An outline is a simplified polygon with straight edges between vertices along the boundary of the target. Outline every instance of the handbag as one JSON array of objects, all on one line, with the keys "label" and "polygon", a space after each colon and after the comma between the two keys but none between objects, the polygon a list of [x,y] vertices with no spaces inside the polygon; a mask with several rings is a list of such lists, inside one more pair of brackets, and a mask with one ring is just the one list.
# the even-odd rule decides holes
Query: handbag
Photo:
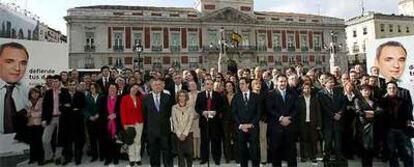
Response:
[{"label": "handbag", "polygon": [[124,144],[131,145],[134,143],[134,139],[136,135],[136,132],[134,127],[128,127],[124,130],[120,130],[119,134],[119,138]]}]

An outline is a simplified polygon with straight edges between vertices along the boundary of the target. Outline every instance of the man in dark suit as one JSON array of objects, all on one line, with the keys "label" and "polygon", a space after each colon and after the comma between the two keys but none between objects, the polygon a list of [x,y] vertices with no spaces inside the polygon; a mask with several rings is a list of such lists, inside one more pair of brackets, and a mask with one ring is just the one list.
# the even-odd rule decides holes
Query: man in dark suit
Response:
[{"label": "man in dark suit", "polygon": [[235,122],[236,122],[238,146],[239,152],[239,157],[242,167],[248,167],[249,154],[250,152],[250,158],[252,161],[253,167],[259,167],[259,143],[258,139],[259,131],[259,120],[262,112],[261,110],[262,104],[261,99],[258,94],[254,93],[249,90],[249,82],[247,78],[241,78],[239,82],[241,92],[236,95],[233,100],[232,105],[232,112]]},{"label": "man in dark suit", "polygon": [[[329,162],[331,154],[335,153],[337,160],[343,160],[341,152],[343,124],[343,120],[342,117],[345,110],[345,106],[344,97],[341,92],[334,89],[335,85],[335,81],[332,75],[328,75],[324,83],[325,88],[318,92],[318,99],[320,103],[322,119],[323,121],[323,130],[325,142],[324,150],[325,154],[324,160]],[[333,149],[333,145],[335,146]]]},{"label": "man in dark suit", "polygon": [[109,85],[109,83],[115,83],[114,79],[110,77],[110,68],[108,66],[104,66],[101,68],[101,72],[102,78],[98,79],[96,82],[100,87],[100,88],[105,91],[102,91],[106,94],[109,92],[107,92]]},{"label": "man in dark suit", "polygon": [[294,129],[296,118],[298,113],[294,109],[295,102],[296,98],[291,92],[287,91],[287,77],[284,75],[279,75],[276,79],[277,88],[269,93],[266,99],[266,107],[268,118],[268,129],[270,149],[271,158],[273,166],[282,166],[282,158],[285,156],[288,162],[288,166],[297,166],[296,154],[295,141],[295,133]]},{"label": "man in dark suit", "polygon": [[[82,153],[85,140],[84,121],[83,111],[85,107],[85,102],[86,102],[84,93],[77,91],[77,86],[76,81],[70,81],[68,85],[68,92],[64,92],[66,98],[61,98],[63,104],[68,104],[66,108],[61,110],[61,122],[62,130],[60,135],[64,135],[63,149],[64,161],[62,165],[65,165],[71,162],[73,154],[75,158],[75,164],[78,165],[81,163]],[[72,150],[73,146],[75,149],[74,154]]]},{"label": "man in dark suit", "polygon": [[[45,92],[44,98],[42,104],[42,125],[44,128],[42,139],[44,152],[44,162],[40,163],[42,165],[52,162],[54,157],[57,165],[61,164],[61,160],[63,140],[66,137],[63,135],[61,135],[63,124],[61,117],[63,110],[67,110],[70,106],[65,99],[70,99],[69,94],[67,89],[60,87],[60,75],[54,75],[51,80],[51,88]],[[56,131],[57,136],[55,142],[56,148],[54,153],[52,147],[52,142],[51,144],[53,133]]]},{"label": "man in dark suit", "polygon": [[321,128],[321,124],[320,107],[319,102],[316,95],[312,94],[311,88],[311,84],[306,83],[301,87],[303,88],[302,92],[302,96],[300,96],[296,102],[296,109],[299,114],[298,119],[299,124],[300,140],[300,150],[301,162],[305,162],[307,158],[310,158],[312,162],[316,162],[318,132]]},{"label": "man in dark suit", "polygon": [[200,92],[197,97],[196,104],[195,108],[197,113],[201,115],[199,124],[200,128],[201,136],[201,164],[205,164],[209,159],[210,151],[210,141],[211,143],[211,151],[216,165],[220,165],[221,151],[221,136],[222,131],[220,131],[221,127],[221,120],[218,115],[222,112],[222,99],[221,95],[217,92],[213,91],[213,80],[209,79],[205,79],[205,91]]},{"label": "man in dark suit", "polygon": [[173,79],[173,84],[166,84],[166,88],[171,94],[172,99],[174,99],[174,104],[175,102],[175,97],[177,96],[175,96],[178,91],[183,90],[187,90],[188,92],[188,88],[187,86],[183,84],[181,75],[179,74],[174,74]]},{"label": "man in dark suit", "polygon": [[144,124],[146,129],[147,137],[149,142],[150,164],[152,166],[161,166],[160,159],[161,153],[163,160],[163,165],[166,167],[173,167],[173,160],[170,151],[171,146],[170,137],[170,133],[171,131],[170,126],[170,122],[172,103],[171,96],[167,94],[163,93],[163,80],[158,78],[153,80],[151,84],[152,92],[143,98],[143,106]]},{"label": "man in dark suit", "polygon": [[263,78],[262,76],[263,80],[262,81],[261,92],[266,93],[270,91],[271,90],[273,90],[274,86],[273,82],[271,80],[271,75],[269,71],[265,71],[263,74]]}]

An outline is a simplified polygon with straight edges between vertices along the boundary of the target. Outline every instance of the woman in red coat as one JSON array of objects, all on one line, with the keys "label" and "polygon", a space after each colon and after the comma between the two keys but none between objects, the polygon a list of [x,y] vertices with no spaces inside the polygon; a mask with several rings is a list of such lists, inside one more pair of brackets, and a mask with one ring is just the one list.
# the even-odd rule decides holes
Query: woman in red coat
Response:
[{"label": "woman in red coat", "polygon": [[129,95],[123,96],[121,102],[121,123],[124,129],[131,127],[135,129],[136,135],[134,139],[134,143],[128,147],[128,153],[130,164],[130,166],[134,166],[136,164],[141,166],[141,158],[140,154],[141,150],[141,139],[144,123],[142,111],[142,96],[139,92],[139,86],[140,85],[136,84],[131,85],[131,86]]}]

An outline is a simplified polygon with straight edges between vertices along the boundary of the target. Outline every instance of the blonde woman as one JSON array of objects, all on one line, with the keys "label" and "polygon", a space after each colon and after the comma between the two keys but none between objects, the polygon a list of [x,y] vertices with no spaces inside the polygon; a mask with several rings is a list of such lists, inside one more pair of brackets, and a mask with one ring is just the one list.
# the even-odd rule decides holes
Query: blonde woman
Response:
[{"label": "blonde woman", "polygon": [[[201,141],[201,137],[199,123],[199,119],[200,115],[198,113],[194,112],[194,116],[192,128],[193,132],[193,158],[196,159],[200,159],[200,153]],[[198,94],[197,85],[198,84],[194,81],[190,81],[188,84],[189,93],[189,98],[188,105],[193,108],[195,108],[195,106]]]},{"label": "blonde woman", "polygon": [[191,167],[192,165],[193,142],[192,127],[194,116],[194,112],[195,112],[194,108],[188,105],[189,96],[186,90],[181,90],[177,92],[176,100],[177,104],[172,107],[171,119],[172,121],[172,130],[176,135],[177,139],[178,163],[178,167]]}]

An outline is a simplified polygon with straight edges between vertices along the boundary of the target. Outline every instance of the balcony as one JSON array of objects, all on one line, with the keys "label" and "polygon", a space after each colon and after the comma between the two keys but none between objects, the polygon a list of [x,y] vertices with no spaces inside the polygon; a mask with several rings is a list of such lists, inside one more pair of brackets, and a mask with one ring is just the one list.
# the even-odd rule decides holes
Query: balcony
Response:
[{"label": "balcony", "polygon": [[289,52],[295,52],[296,50],[297,49],[293,46],[289,46],[288,49]]},{"label": "balcony", "polygon": [[319,46],[315,46],[314,49],[314,51],[321,51],[321,47]]},{"label": "balcony", "polygon": [[301,51],[303,52],[307,52],[309,50],[307,46],[303,46],[302,48],[301,46]]},{"label": "balcony", "polygon": [[274,46],[273,49],[275,52],[280,52],[281,51],[281,47],[279,46]]},{"label": "balcony", "polygon": [[199,51],[199,47],[197,46],[189,46],[188,49],[189,52],[198,52]]},{"label": "balcony", "polygon": [[267,47],[265,46],[257,46],[257,51],[262,52],[263,52],[267,51]]},{"label": "balcony", "polygon": [[163,51],[162,50],[162,46],[158,46],[154,45],[152,47],[152,51],[159,52]]},{"label": "balcony", "polygon": [[354,54],[355,53],[359,53],[359,47],[357,46],[353,46],[352,50]]},{"label": "balcony", "polygon": [[[256,46],[239,46],[238,48],[232,47],[227,47],[226,50],[227,53],[236,53],[245,52],[243,53],[250,52],[252,53],[258,50]],[[219,46],[212,46],[214,47],[207,46],[203,46],[203,52],[205,52],[218,53],[220,50]],[[266,49],[266,47],[263,48]]]},{"label": "balcony", "polygon": [[97,50],[94,48],[97,48],[93,45],[85,45],[84,47],[84,51],[87,52],[94,52]]},{"label": "balcony", "polygon": [[114,45],[113,48],[114,51],[117,52],[123,52],[124,48],[124,46],[120,45]]},{"label": "balcony", "polygon": [[171,53],[172,52],[179,52],[181,48],[181,46],[177,45],[179,46],[170,46]]}]

